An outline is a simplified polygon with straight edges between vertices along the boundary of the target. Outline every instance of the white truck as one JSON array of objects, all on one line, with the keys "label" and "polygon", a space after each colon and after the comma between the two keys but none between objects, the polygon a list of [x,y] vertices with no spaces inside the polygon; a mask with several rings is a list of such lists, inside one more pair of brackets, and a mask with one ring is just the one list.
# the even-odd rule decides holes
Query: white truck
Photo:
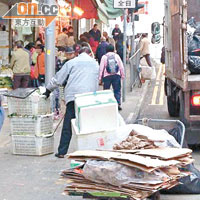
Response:
[{"label": "white truck", "polygon": [[200,74],[192,75],[188,69],[188,55],[187,32],[187,21],[193,16],[197,22],[200,22],[200,0],[165,0],[165,8],[164,31],[165,61],[166,70],[165,87],[165,93],[167,97],[168,111],[171,117],[179,117],[184,123],[186,127],[186,135],[188,143],[192,145],[200,144]]}]

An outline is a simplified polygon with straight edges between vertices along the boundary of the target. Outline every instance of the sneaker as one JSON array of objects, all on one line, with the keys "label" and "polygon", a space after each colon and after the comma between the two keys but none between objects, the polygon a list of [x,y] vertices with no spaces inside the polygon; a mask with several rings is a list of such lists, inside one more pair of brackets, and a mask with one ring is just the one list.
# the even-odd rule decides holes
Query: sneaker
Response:
[{"label": "sneaker", "polygon": [[121,111],[122,109],[122,108],[119,104],[118,106],[118,110]]},{"label": "sneaker", "polygon": [[64,158],[64,155],[61,155],[57,153],[56,152],[55,157],[60,158]]}]

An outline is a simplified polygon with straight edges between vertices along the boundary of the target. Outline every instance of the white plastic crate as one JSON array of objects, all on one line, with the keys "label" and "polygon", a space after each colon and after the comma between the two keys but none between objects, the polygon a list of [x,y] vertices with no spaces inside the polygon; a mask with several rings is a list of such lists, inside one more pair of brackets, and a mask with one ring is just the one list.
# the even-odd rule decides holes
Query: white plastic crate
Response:
[{"label": "white plastic crate", "polygon": [[72,139],[70,148],[72,152],[80,150],[98,150],[96,149],[107,150],[112,149],[114,144],[118,142],[118,140],[121,141],[125,138],[124,137],[128,136],[129,134],[132,130],[132,125],[130,124],[126,125],[123,120],[122,118],[119,118],[120,121],[118,122],[120,126],[116,129],[111,131],[99,131],[91,133],[84,134],[80,134],[78,130],[78,128],[75,123],[75,119],[72,119]]},{"label": "white plastic crate", "polygon": [[27,136],[12,135],[12,146],[13,154],[20,155],[35,155],[40,156],[49,154],[54,152],[54,136],[45,137]]},{"label": "white plastic crate", "polygon": [[26,117],[20,116],[11,117],[10,119],[11,133],[13,135],[32,135],[41,136],[51,134],[53,131],[53,114],[48,114],[50,115],[35,116],[37,117],[30,116]]},{"label": "white plastic crate", "polygon": [[81,134],[100,131],[115,130],[118,126],[118,105],[113,93],[111,90],[103,90],[105,91],[100,91],[93,93],[88,93],[77,95],[75,97],[75,106],[76,120],[76,124],[78,127],[80,134]]},{"label": "white plastic crate", "polygon": [[51,107],[52,105],[52,98],[45,99],[45,96],[41,95],[32,95],[28,97],[24,99],[23,99],[8,97],[8,109],[9,115],[15,113],[18,115],[43,115],[50,114],[52,109]]}]

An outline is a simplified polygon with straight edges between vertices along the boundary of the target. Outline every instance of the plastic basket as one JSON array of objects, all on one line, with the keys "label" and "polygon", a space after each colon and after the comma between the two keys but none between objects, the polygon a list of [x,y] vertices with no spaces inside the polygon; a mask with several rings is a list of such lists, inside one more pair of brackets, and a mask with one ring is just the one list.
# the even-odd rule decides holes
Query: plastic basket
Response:
[{"label": "plastic basket", "polygon": [[45,96],[41,95],[40,96],[38,95],[35,96],[33,95],[30,96],[24,99],[15,98],[11,97],[8,97],[8,111],[9,115],[15,113],[18,115],[43,115],[50,114],[51,112],[51,100],[52,98],[45,99]]},{"label": "plastic basket", "polygon": [[30,136],[26,136],[12,135],[12,146],[13,154],[20,155],[27,155],[40,156],[49,154],[54,152],[54,136],[52,135],[48,137],[42,137]]},{"label": "plastic basket", "polygon": [[39,136],[48,135],[52,133],[53,127],[53,114],[48,114],[50,115],[45,115],[34,117],[30,116],[26,117],[18,117],[20,116],[15,117],[11,117],[10,120],[11,131],[11,135],[26,135]]}]

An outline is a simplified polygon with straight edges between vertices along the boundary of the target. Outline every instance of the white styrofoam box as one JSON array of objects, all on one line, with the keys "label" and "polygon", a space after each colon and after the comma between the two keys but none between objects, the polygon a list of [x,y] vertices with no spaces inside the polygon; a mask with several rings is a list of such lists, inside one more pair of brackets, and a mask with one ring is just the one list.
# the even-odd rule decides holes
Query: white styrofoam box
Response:
[{"label": "white styrofoam box", "polygon": [[118,126],[118,105],[113,93],[111,90],[103,90],[105,91],[100,91],[93,93],[87,93],[75,96],[75,101],[76,123],[79,129],[80,133],[85,133],[101,131],[108,130],[113,130],[117,128]]},{"label": "white styrofoam box", "polygon": [[128,137],[128,136],[132,130],[132,126],[131,124],[125,125],[123,125],[117,128],[116,130],[108,131],[95,132],[86,134],[79,134],[78,128],[75,123],[75,119],[72,119],[72,137],[70,150],[74,151],[81,150],[93,150],[100,149],[105,150],[112,149],[114,145],[115,144],[119,141],[122,141],[121,138]]},{"label": "white styrofoam box", "polygon": [[47,100],[44,95],[35,95],[33,94],[28,97],[24,99],[23,99],[8,97],[8,111],[9,115],[15,113],[18,115],[42,115],[51,114],[52,108],[52,99],[50,96]]},{"label": "white styrofoam box", "polygon": [[30,116],[15,116],[10,118],[11,135],[34,135],[39,136],[48,135],[52,133],[53,131],[53,114],[47,114],[49,115],[34,116],[36,117]]},{"label": "white styrofoam box", "polygon": [[52,135],[48,137],[42,137],[30,136],[12,135],[12,146],[13,154],[20,155],[38,155],[36,156],[46,155],[54,152],[54,136]]}]

